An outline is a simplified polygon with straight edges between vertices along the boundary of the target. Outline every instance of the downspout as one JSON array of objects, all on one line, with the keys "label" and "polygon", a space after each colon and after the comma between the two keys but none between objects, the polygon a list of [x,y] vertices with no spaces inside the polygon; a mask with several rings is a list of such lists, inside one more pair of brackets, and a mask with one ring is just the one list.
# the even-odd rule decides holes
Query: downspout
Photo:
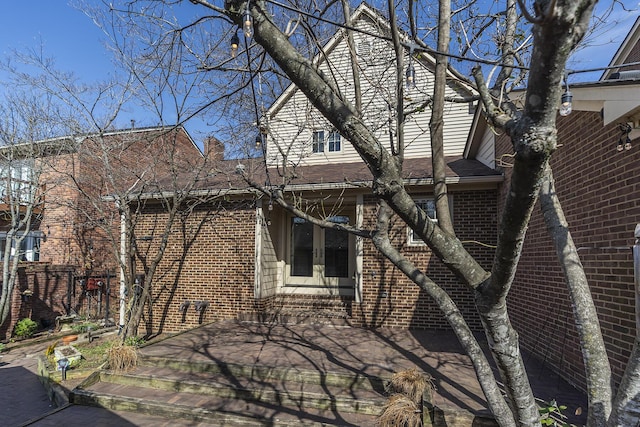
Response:
[{"label": "downspout", "polygon": [[262,206],[262,199],[257,199],[255,209],[256,219],[255,229],[254,252],[254,300],[259,300],[263,298],[262,279],[262,232],[264,221],[264,216]]},{"label": "downspout", "polygon": [[637,339],[640,340],[640,224],[637,224],[635,230],[635,244],[633,247],[634,275],[635,288],[636,296],[636,331]]},{"label": "downspout", "polygon": [[[356,235],[356,240],[355,249],[356,253],[355,264],[355,272],[354,276],[355,282],[355,303],[362,303],[363,299],[363,260],[364,262],[363,253],[364,242],[362,237]],[[362,228],[364,219],[364,199],[362,194],[358,194],[356,197],[356,227]]]},{"label": "downspout", "polygon": [[125,271],[124,267],[126,264],[126,229],[124,209],[120,209],[121,207],[120,201],[117,201],[116,204],[120,212],[120,254],[121,261],[120,264],[120,292],[119,299],[120,297],[119,312],[119,334],[121,334],[124,328],[125,324],[126,298],[126,290]]}]

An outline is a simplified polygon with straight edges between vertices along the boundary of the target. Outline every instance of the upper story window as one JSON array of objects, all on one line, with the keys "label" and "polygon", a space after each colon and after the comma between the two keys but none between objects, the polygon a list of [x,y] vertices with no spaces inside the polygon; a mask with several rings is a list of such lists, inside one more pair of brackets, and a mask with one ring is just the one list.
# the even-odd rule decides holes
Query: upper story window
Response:
[{"label": "upper story window", "polygon": [[340,134],[336,131],[333,131],[328,134],[327,140],[328,150],[330,152],[337,152],[341,150],[341,138]]},{"label": "upper story window", "polygon": [[312,149],[313,153],[320,153],[324,152],[324,131],[314,131],[313,133],[312,144]]},{"label": "upper story window", "polygon": [[[43,235],[41,231],[36,230],[28,233],[27,234],[22,241],[18,250],[16,250],[15,241],[12,244],[10,253],[12,258],[17,255],[20,261],[31,261],[29,262],[39,261],[41,239]],[[4,259],[4,253],[7,246],[7,233],[0,233],[0,260]]]},{"label": "upper story window", "polygon": [[[435,202],[432,198],[424,198],[422,199],[416,199],[415,201],[417,206],[421,208],[427,215],[432,221],[437,221],[436,215]],[[409,227],[408,240],[408,245],[425,245],[424,241],[419,237],[416,232]]]},{"label": "upper story window", "polygon": [[0,197],[6,204],[12,201],[23,204],[32,203],[35,195],[35,187],[32,183],[33,163],[33,159],[25,159],[21,160],[16,160],[0,165]]},{"label": "upper story window", "polygon": [[313,132],[312,141],[312,152],[315,153],[333,152],[337,152],[341,151],[341,138],[340,134],[336,130],[327,132],[323,130],[317,130]]}]

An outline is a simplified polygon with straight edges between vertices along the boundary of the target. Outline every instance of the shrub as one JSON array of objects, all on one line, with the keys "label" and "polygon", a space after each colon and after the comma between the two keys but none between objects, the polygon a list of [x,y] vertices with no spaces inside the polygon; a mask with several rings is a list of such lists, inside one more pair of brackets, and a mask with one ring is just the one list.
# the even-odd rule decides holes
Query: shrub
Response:
[{"label": "shrub", "polygon": [[[567,417],[563,413],[568,407],[564,405],[558,405],[556,401],[552,400],[553,401],[543,403],[539,409],[539,412],[541,416],[541,423],[543,426],[556,427],[577,427],[573,424],[570,424],[565,421]],[[576,416],[581,413],[582,409],[579,407],[576,411]]]},{"label": "shrub", "polygon": [[127,346],[135,347],[138,348],[143,346],[146,342],[142,337],[134,336],[130,336],[125,339],[124,344]]},{"label": "shrub", "polygon": [[1,353],[5,350],[5,346],[6,347],[4,343],[0,343],[0,353]]},{"label": "shrub", "polygon": [[121,343],[116,343],[107,350],[107,358],[110,369],[111,369],[117,372],[130,370],[136,366],[137,362],[137,350],[134,346],[125,345]]},{"label": "shrub", "polygon": [[409,427],[417,427],[422,426],[422,402],[424,393],[427,391],[431,392],[435,388],[431,376],[421,372],[416,369],[408,369],[394,374],[385,390],[391,395],[382,409],[382,413],[378,417],[376,425],[379,427],[394,427],[398,426]]},{"label": "shrub", "polygon": [[28,318],[23,319],[19,320],[14,329],[14,335],[20,338],[27,338],[32,337],[36,330],[37,330],[38,326],[36,322]]},{"label": "shrub", "polygon": [[416,369],[410,369],[400,372],[394,373],[387,387],[387,391],[391,394],[403,394],[417,404],[421,404],[424,392],[429,389],[432,390],[434,386],[430,375],[420,372]]},{"label": "shrub", "polygon": [[87,331],[95,331],[99,329],[99,325],[96,323],[87,322],[87,323],[78,324],[74,324],[72,327],[72,331],[77,334],[89,332]]},{"label": "shrub", "polygon": [[408,427],[418,427],[422,426],[421,412],[417,404],[408,397],[401,394],[395,394],[390,397],[384,406],[381,415],[378,417],[376,425],[379,427],[395,427],[399,426]]}]

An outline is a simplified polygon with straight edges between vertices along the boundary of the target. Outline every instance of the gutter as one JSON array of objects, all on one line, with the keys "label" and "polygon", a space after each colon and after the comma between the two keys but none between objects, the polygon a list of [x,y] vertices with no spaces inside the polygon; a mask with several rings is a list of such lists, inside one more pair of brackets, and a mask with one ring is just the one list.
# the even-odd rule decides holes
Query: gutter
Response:
[{"label": "gutter", "polygon": [[[345,189],[370,188],[373,181],[357,181],[355,182],[321,183],[309,184],[295,184],[286,186],[284,191],[314,190]],[[475,184],[500,183],[504,181],[504,175],[489,175],[487,176],[455,177],[448,177],[444,180],[446,184]],[[405,185],[410,186],[417,186],[434,185],[434,179],[430,178],[411,178],[403,180]]]},{"label": "gutter", "polygon": [[[352,182],[314,183],[287,185],[283,190],[284,192],[303,191],[337,190],[367,188],[371,187],[373,181],[356,181]],[[228,189],[202,190],[193,190],[188,192],[188,195],[194,197],[219,197],[251,194],[257,196],[263,193],[253,188],[235,189]],[[504,182],[504,175],[498,175],[475,176],[463,177],[447,177],[445,181],[447,185],[460,184],[498,184]],[[166,191],[131,195],[126,198],[130,202],[137,200],[152,200],[172,198],[176,192]],[[433,177],[427,178],[410,178],[404,180],[404,184],[408,186],[425,186],[434,185]],[[103,201],[116,201],[115,196],[104,196]]]}]

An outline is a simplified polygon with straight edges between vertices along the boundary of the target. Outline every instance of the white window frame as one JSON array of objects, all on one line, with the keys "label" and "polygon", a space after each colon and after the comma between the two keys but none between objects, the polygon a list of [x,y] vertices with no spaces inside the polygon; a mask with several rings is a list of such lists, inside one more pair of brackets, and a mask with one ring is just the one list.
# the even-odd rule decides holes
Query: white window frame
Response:
[{"label": "white window frame", "polygon": [[[333,130],[327,133],[325,146],[328,152],[340,152],[342,149],[341,137],[340,133],[335,130]],[[337,150],[335,148],[337,144]]]},{"label": "white window frame", "polygon": [[[435,202],[434,198],[424,197],[426,198],[418,198],[414,199],[416,205],[423,209],[427,214],[430,220],[437,222],[436,211],[435,206]],[[407,242],[409,246],[425,246],[426,244],[415,232],[414,230],[407,226]]]},{"label": "white window frame", "polygon": [[312,136],[312,153],[324,153],[325,147],[325,130],[318,129],[313,131]]},{"label": "white window frame", "polygon": [[[42,231],[38,230],[33,230],[28,233],[21,242],[20,249],[16,251],[15,242],[13,242],[10,254],[11,258],[15,257],[17,252],[21,261],[36,262],[40,260],[41,247],[41,243],[44,238]],[[4,250],[6,246],[7,236],[7,232],[2,232],[0,235],[0,260],[2,260],[4,256]],[[23,232],[19,232],[19,236],[23,234]]]},{"label": "white window frame", "polygon": [[342,151],[342,146],[343,146],[340,133],[334,129],[329,131],[322,129],[317,129],[313,131],[311,145],[313,154],[317,154],[338,153]]}]

